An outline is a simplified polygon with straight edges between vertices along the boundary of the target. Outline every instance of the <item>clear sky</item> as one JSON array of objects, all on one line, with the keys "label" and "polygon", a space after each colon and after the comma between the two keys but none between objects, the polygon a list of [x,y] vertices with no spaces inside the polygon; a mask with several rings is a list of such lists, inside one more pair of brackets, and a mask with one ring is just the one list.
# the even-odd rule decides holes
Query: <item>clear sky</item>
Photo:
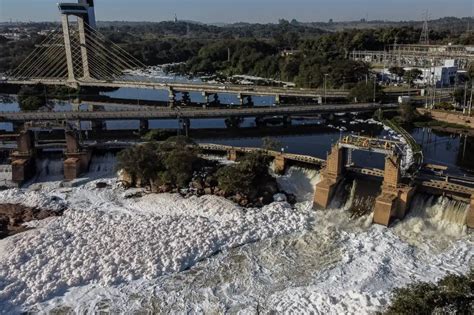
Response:
[{"label": "clear sky", "polygon": [[[465,17],[473,15],[474,0],[332,0],[328,1],[314,0],[95,0],[97,19],[107,21],[113,20],[128,21],[154,21],[171,20],[176,12],[179,19],[200,21],[208,23],[221,22],[275,22],[280,18],[291,19],[295,18],[300,21],[327,21],[332,17],[334,21],[349,20],[357,20],[363,18],[389,20],[421,20],[424,12],[428,10],[431,17],[435,18],[447,16]],[[59,0],[0,0],[0,21],[18,20],[23,21],[48,21],[59,20],[56,4]],[[77,2],[74,0],[65,0],[62,2]]]}]

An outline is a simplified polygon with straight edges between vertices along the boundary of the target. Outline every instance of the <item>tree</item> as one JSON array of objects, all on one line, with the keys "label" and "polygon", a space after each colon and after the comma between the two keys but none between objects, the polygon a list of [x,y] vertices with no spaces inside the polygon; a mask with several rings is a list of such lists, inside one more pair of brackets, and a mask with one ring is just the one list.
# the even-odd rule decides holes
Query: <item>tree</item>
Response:
[{"label": "tree", "polygon": [[471,269],[471,273],[465,276],[448,275],[435,284],[422,282],[411,284],[404,288],[398,288],[394,290],[393,297],[391,304],[384,313],[388,315],[403,314],[472,314],[474,283],[474,273]]},{"label": "tree", "polygon": [[470,81],[473,81],[474,77],[474,62],[471,62],[469,65],[467,72],[467,75]]},{"label": "tree", "polygon": [[403,67],[393,66],[389,68],[389,72],[392,74],[397,76],[397,82],[402,77],[405,75],[405,71]]},{"label": "tree", "polygon": [[407,123],[408,124],[412,123],[416,116],[415,110],[413,105],[411,103],[407,102],[400,105],[400,116],[403,123]]},{"label": "tree", "polygon": [[46,98],[44,94],[44,87],[40,84],[33,86],[22,86],[18,94],[18,99],[20,108],[25,111],[30,111],[37,110],[42,107],[46,105]]},{"label": "tree", "polygon": [[245,155],[238,163],[226,166],[218,170],[217,175],[218,186],[227,193],[232,194],[241,193],[246,195],[256,191],[259,189],[258,184],[262,179],[268,177],[268,166],[270,161],[268,157],[259,153],[253,153]]},{"label": "tree", "polygon": [[405,81],[411,86],[413,86],[414,81],[420,79],[421,75],[422,75],[422,71],[418,69],[413,69],[406,71],[404,75]]},{"label": "tree", "polygon": [[154,142],[144,144],[132,147],[122,151],[118,154],[118,162],[117,167],[126,171],[136,183],[138,181],[144,184],[148,184],[152,185],[157,178],[159,173],[164,170],[164,166],[157,153],[158,144]]},{"label": "tree", "polygon": [[266,150],[270,150],[277,151],[281,149],[282,147],[282,143],[279,141],[273,138],[269,137],[265,137],[264,139],[263,137],[263,143],[262,148]]},{"label": "tree", "polygon": [[[367,82],[369,83],[364,82],[360,82],[353,87],[350,92],[349,97],[352,99],[356,99],[358,103],[359,102],[369,102],[373,101],[374,95],[374,82],[372,81]],[[380,86],[376,84],[375,87],[375,95],[376,101],[382,99],[383,95],[383,94],[382,90]]]},{"label": "tree", "polygon": [[126,171],[132,178],[136,182],[153,185],[170,184],[179,188],[186,186],[191,179],[194,172],[198,167],[198,163],[200,159],[198,156],[198,150],[192,141],[188,138],[179,136],[180,137],[172,137],[160,144],[153,142],[138,145],[120,152],[118,156],[118,168]]}]

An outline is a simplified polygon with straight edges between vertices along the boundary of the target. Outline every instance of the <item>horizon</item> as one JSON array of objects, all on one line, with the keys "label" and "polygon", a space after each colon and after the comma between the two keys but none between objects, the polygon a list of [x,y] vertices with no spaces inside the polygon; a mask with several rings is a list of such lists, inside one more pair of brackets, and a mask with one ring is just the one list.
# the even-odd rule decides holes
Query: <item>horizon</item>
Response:
[{"label": "horizon", "polygon": [[[297,0],[290,4],[279,0],[262,0],[258,1],[242,0],[236,3],[225,0],[203,0],[198,5],[189,0],[179,3],[169,0],[136,0],[131,7],[128,0],[96,0],[95,4],[98,21],[105,22],[158,22],[174,20],[175,13],[180,21],[191,21],[208,24],[263,23],[261,24],[278,23],[278,19],[295,20],[304,23],[326,23],[331,19],[335,22],[356,22],[362,19],[369,21],[400,22],[417,22],[423,20],[428,8],[429,20],[435,20],[446,17],[467,18],[472,17],[474,3],[469,0],[453,0],[447,7],[445,1],[437,0],[419,0],[415,3],[408,0],[401,0],[396,3],[387,3],[383,4],[374,0],[334,0],[329,3],[325,1]],[[0,22],[52,22],[59,21],[59,15],[56,4],[58,0],[0,0]],[[407,7],[411,8],[407,14]],[[25,7],[31,8],[25,11]]]}]

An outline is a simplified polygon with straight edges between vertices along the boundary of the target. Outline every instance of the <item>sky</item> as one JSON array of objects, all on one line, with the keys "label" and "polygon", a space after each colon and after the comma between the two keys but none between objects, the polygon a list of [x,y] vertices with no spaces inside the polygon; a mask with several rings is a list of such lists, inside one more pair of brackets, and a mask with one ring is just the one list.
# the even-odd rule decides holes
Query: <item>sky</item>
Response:
[{"label": "sky", "polygon": [[[327,22],[331,18],[336,21],[358,20],[362,18],[399,21],[404,20],[422,20],[426,10],[432,19],[447,16],[465,17],[473,15],[474,0],[332,0],[328,1],[312,0],[127,0],[95,0],[97,20],[108,21],[155,21],[172,20],[175,14],[182,20],[190,20],[208,23],[255,22],[265,23],[276,22],[281,18],[290,20],[294,18],[302,22],[319,21]],[[12,21],[60,21],[56,4],[61,0],[0,0],[0,22]],[[62,2],[76,2],[76,0],[65,0]]]}]

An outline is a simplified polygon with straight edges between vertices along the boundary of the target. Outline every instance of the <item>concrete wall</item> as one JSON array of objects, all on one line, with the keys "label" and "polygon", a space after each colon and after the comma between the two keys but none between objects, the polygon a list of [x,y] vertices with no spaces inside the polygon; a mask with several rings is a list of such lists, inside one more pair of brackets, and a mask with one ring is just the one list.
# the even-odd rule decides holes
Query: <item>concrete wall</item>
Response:
[{"label": "concrete wall", "polygon": [[330,153],[327,158],[327,162],[326,167],[322,170],[322,174],[323,180],[315,186],[314,204],[315,209],[327,209],[333,196],[341,177],[343,170],[343,157],[344,149],[335,144],[332,148]]}]

